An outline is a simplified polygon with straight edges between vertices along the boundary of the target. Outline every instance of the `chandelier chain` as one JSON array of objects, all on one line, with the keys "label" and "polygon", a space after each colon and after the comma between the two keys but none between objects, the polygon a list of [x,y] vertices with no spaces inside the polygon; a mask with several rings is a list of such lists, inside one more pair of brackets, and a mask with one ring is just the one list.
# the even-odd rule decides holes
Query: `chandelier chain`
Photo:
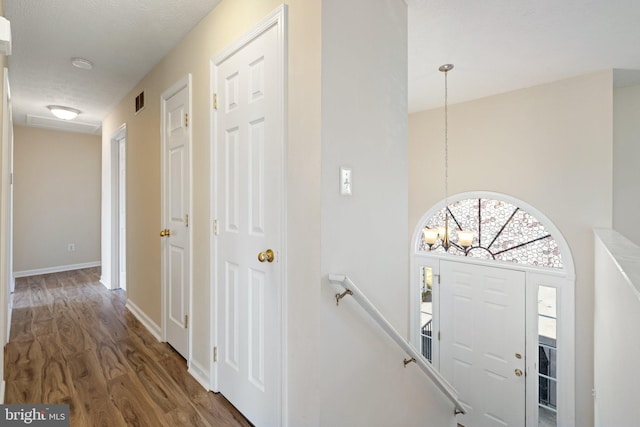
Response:
[{"label": "chandelier chain", "polygon": [[445,81],[445,102],[444,106],[445,120],[445,165],[445,206],[448,206],[448,80],[448,71],[444,71]]}]

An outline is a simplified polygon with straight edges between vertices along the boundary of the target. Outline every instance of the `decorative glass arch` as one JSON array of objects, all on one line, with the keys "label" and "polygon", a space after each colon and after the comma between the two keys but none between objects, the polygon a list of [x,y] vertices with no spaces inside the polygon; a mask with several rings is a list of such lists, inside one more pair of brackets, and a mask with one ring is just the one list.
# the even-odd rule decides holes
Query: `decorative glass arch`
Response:
[{"label": "decorative glass arch", "polygon": [[[487,198],[469,198],[450,203],[427,219],[423,227],[428,228],[437,228],[445,224],[445,213],[449,214],[450,241],[451,245],[447,253],[454,255],[475,257],[533,266],[560,269],[564,267],[560,249],[556,241],[540,221],[521,208],[504,201]],[[425,242],[424,235],[420,235],[417,251],[426,252],[446,253],[445,249],[440,244],[431,247]],[[458,241],[457,230],[468,230],[474,233],[472,245],[465,249]]]}]

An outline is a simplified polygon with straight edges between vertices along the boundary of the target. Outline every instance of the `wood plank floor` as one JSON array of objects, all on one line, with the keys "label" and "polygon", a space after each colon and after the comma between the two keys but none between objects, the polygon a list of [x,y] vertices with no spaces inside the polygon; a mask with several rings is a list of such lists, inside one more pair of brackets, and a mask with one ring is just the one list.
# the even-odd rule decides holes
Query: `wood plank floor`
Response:
[{"label": "wood plank floor", "polygon": [[16,279],[10,339],[5,355],[6,388],[5,403],[57,404],[65,403],[70,405],[71,425],[80,427],[97,426],[248,426],[252,425],[221,395],[208,392],[188,374],[185,360],[168,345],[157,341],[126,308],[124,291],[108,291],[99,282],[99,268],[81,270]]}]

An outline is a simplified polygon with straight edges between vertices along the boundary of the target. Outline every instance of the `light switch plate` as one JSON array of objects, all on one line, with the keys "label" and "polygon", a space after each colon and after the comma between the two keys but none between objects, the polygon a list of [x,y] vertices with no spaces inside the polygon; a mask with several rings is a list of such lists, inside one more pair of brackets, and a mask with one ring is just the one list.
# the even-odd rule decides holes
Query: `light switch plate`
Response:
[{"label": "light switch plate", "polygon": [[340,194],[343,195],[348,195],[348,196],[352,195],[352,172],[351,168],[340,167]]}]

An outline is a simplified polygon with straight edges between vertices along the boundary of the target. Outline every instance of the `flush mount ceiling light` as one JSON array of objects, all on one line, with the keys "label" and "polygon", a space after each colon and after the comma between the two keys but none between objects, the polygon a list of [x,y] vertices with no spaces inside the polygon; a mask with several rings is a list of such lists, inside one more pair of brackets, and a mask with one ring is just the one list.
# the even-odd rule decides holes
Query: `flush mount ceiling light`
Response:
[{"label": "flush mount ceiling light", "polygon": [[50,105],[46,107],[51,111],[51,113],[55,116],[60,119],[65,120],[71,120],[77,117],[77,115],[81,113],[81,111],[73,108],[63,106],[55,105]]},{"label": "flush mount ceiling light", "polygon": [[93,63],[87,59],[81,58],[76,57],[71,59],[71,62],[74,67],[86,70],[90,70],[93,69]]}]

